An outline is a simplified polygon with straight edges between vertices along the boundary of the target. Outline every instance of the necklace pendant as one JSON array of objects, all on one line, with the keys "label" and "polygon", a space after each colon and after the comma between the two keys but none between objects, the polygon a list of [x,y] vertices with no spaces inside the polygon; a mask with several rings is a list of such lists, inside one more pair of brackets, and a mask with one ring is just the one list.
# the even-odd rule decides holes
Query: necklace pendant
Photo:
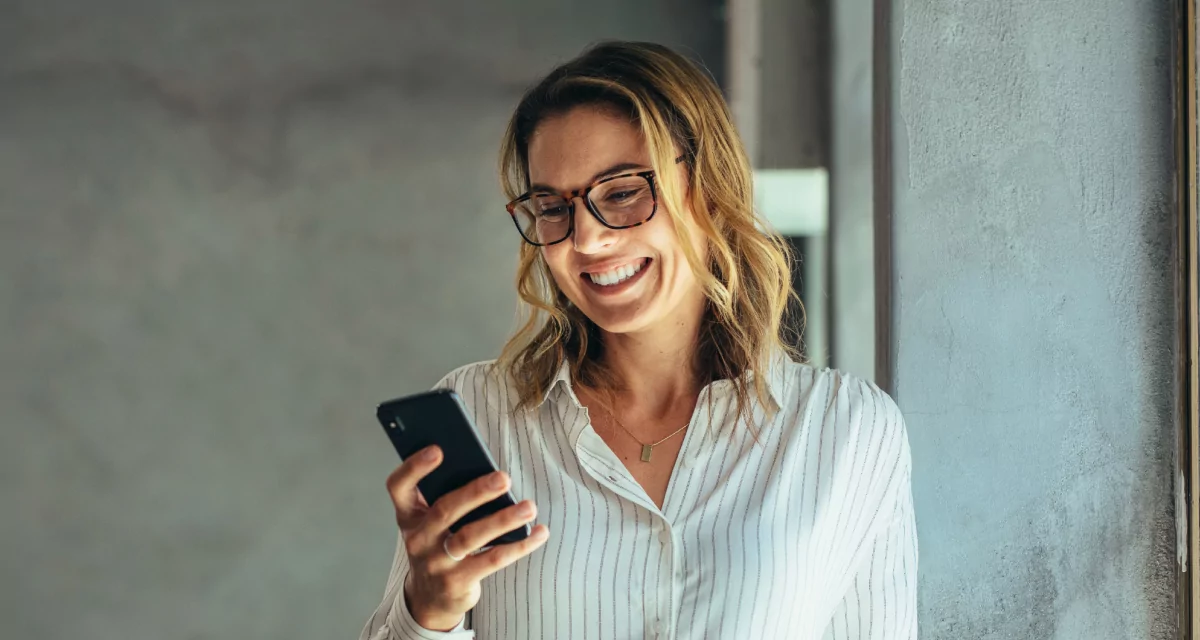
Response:
[{"label": "necklace pendant", "polygon": [[652,454],[653,445],[647,445],[643,444],[642,448],[641,457],[641,462],[650,462]]}]

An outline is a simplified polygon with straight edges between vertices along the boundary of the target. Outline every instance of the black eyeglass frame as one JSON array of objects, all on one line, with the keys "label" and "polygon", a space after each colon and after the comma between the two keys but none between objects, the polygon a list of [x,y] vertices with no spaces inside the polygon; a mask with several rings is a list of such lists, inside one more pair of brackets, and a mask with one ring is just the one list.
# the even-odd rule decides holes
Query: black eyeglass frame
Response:
[{"label": "black eyeglass frame", "polygon": [[[558,193],[551,191],[530,191],[509,202],[506,207],[521,237],[531,245],[542,247],[555,245],[569,239],[574,232],[575,220],[575,198],[581,197],[589,213],[606,228],[617,230],[633,228],[644,224],[652,220],[657,212],[658,201],[655,170],[619,174],[601,179],[586,187],[572,191]],[[613,225],[607,222],[596,208],[589,195],[594,188],[611,181],[631,177],[641,177],[648,182],[653,203],[652,211],[646,219],[630,225]],[[538,242],[526,236],[514,210],[517,206],[539,195],[554,195],[563,198],[568,207],[568,228],[566,234],[560,239],[547,243]],[[682,162],[686,156],[682,155],[675,159],[676,164]]]}]

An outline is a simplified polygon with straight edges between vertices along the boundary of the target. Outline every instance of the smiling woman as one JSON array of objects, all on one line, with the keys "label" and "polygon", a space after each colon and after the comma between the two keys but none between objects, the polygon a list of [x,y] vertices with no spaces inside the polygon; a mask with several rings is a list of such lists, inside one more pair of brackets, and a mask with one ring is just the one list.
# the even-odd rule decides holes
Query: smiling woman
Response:
[{"label": "smiling woman", "polygon": [[[557,241],[532,252],[536,262],[544,263],[558,289],[576,309],[581,329],[587,326],[584,319],[615,336],[641,335],[643,343],[671,344],[644,334],[648,330],[677,330],[684,319],[701,320],[705,299],[674,224],[648,224],[657,208],[651,164],[643,134],[628,119],[609,107],[584,105],[545,119],[530,138],[528,153],[530,177],[537,184],[579,185],[600,176],[603,181],[585,189],[587,209],[592,215],[572,216],[573,206],[563,206],[549,214],[550,225],[564,225],[570,242]],[[684,204],[682,216],[672,216],[671,222],[689,225],[693,253],[703,257],[706,251],[692,211]],[[686,181],[685,166],[674,167],[659,183]],[[614,229],[603,221],[612,219],[614,209],[630,215],[622,228]],[[624,184],[616,194],[605,188],[614,181]],[[642,167],[641,173],[626,174],[630,167]],[[584,361],[602,366],[603,359]],[[683,329],[694,333],[696,325]],[[678,319],[673,323],[663,321],[671,317]]]},{"label": "smiling woman", "polygon": [[[659,44],[606,42],[558,68],[523,96],[502,144],[502,174],[521,248],[517,289],[531,314],[497,360],[459,368],[438,383],[462,396],[491,454],[511,475],[500,471],[426,505],[415,484],[442,460],[438,450],[408,459],[388,479],[401,534],[384,598],[364,629],[362,638],[641,638],[916,638],[916,543],[910,483],[911,458],[903,420],[891,399],[871,382],[798,362],[781,335],[790,292],[788,247],[754,213],[749,164],[717,85],[695,64]],[[450,533],[447,525],[509,489],[528,500]],[[498,535],[533,521],[540,509],[545,518],[524,542],[484,547]]]}]

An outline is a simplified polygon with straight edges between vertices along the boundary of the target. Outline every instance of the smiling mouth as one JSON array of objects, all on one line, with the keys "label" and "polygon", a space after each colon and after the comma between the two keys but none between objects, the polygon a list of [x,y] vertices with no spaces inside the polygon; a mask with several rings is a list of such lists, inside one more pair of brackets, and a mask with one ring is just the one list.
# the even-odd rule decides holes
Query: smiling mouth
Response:
[{"label": "smiling mouth", "polygon": [[632,278],[642,271],[650,262],[650,258],[641,258],[603,272],[593,273],[585,272],[580,275],[589,280],[594,284],[601,287],[609,287],[618,285]]}]

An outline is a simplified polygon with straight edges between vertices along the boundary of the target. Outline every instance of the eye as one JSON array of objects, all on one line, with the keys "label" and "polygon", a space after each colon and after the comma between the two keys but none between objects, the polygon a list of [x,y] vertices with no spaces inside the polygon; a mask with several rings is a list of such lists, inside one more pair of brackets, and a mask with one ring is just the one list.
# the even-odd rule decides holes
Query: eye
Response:
[{"label": "eye", "polygon": [[647,199],[648,190],[644,187],[638,187],[630,188],[628,187],[615,190],[608,194],[604,198],[604,206],[611,207],[629,207],[638,205]]},{"label": "eye", "polygon": [[554,218],[567,215],[569,211],[569,205],[560,197],[552,195],[545,195],[533,198],[531,209],[533,213],[540,218]]},{"label": "eye", "polygon": [[632,206],[649,197],[649,185],[645,179],[638,177],[622,177],[603,184],[599,189],[600,193],[595,193],[596,202],[603,207],[625,207]]}]

